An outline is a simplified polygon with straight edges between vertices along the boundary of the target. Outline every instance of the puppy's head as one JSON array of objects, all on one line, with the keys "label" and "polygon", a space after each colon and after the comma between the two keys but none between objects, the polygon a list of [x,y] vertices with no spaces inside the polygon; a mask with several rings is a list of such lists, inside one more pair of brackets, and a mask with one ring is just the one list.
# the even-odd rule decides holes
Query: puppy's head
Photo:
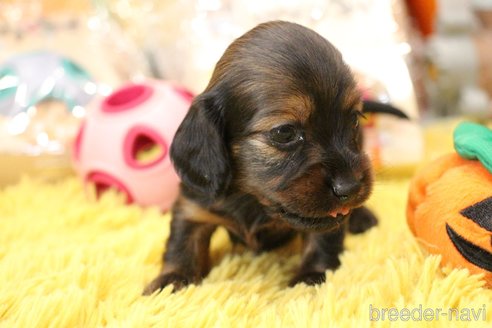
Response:
[{"label": "puppy's head", "polygon": [[315,32],[296,24],[284,22],[270,22],[258,26],[232,43],[218,62],[211,80],[205,91],[194,100],[189,112],[176,134],[171,151],[173,161],[182,180],[182,192],[205,206],[212,205],[232,188],[255,195],[271,215],[278,216],[297,228],[324,229],[366,200],[371,190],[372,176],[368,159],[362,150],[361,130],[358,123],[362,107],[361,98],[352,75],[336,48]]}]

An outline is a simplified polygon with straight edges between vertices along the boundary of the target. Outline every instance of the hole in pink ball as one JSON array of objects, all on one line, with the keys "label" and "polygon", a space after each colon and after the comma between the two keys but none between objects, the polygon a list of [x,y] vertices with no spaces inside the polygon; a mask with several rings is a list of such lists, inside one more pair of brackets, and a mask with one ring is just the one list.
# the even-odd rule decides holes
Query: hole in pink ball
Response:
[{"label": "hole in pink ball", "polygon": [[114,113],[126,110],[133,108],[146,101],[153,93],[153,89],[149,86],[135,84],[137,85],[130,85],[122,88],[114,92],[110,95],[103,101],[102,108],[104,112]]},{"label": "hole in pink ball", "polygon": [[100,198],[102,194],[110,189],[113,189],[119,192],[124,194],[126,198],[126,203],[129,204],[133,202],[133,198],[131,194],[124,184],[114,177],[108,174],[103,172],[97,171],[98,172],[93,172],[88,175],[86,179],[87,182],[94,184],[97,198]]},{"label": "hole in pink ball", "polygon": [[146,168],[156,165],[164,159],[167,154],[167,146],[164,140],[157,132],[150,128],[145,126],[136,126],[130,130],[125,139],[124,146],[124,154],[125,162],[130,166],[137,169]]},{"label": "hole in pink ball", "polygon": [[163,149],[152,139],[146,135],[138,135],[133,145],[132,150],[132,158],[139,163],[143,165],[151,163],[155,161],[162,156]]}]

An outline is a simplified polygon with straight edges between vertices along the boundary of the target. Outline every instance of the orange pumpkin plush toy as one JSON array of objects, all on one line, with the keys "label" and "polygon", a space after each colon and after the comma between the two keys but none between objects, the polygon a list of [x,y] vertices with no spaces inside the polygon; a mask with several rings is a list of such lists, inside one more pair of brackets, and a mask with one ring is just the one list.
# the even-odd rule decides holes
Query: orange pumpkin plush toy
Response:
[{"label": "orange pumpkin plush toy", "polygon": [[442,264],[456,267],[467,268],[473,273],[483,273],[487,286],[492,288],[492,131],[482,126],[470,123],[463,123],[454,132],[455,148],[459,154],[450,154],[441,158],[425,167],[416,174],[411,183],[407,208],[407,218],[410,229],[423,245],[430,253],[442,255]]}]

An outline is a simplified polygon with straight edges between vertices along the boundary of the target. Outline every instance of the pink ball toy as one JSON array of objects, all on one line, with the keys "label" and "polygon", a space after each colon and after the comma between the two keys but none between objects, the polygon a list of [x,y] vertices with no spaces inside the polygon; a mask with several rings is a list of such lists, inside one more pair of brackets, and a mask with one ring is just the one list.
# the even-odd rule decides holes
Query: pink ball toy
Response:
[{"label": "pink ball toy", "polygon": [[[98,196],[109,188],[114,188],[126,195],[127,203],[135,203],[145,206],[157,206],[164,211],[170,209],[179,192],[179,179],[172,165],[169,155],[170,145],[176,131],[187,112],[193,97],[189,91],[168,82],[156,81],[147,81],[142,84],[131,84],[124,86],[93,106],[81,126],[74,145],[74,161],[76,169],[85,182],[94,184]],[[142,154],[148,157],[152,154],[152,158],[142,159]]]}]

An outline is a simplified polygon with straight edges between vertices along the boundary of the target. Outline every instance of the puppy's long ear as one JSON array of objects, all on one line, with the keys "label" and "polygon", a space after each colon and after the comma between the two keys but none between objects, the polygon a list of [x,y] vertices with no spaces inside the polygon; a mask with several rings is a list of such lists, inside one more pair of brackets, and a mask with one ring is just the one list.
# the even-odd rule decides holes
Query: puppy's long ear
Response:
[{"label": "puppy's long ear", "polygon": [[196,97],[176,133],[171,146],[170,154],[175,168],[182,181],[181,187],[184,194],[205,206],[209,205],[223,193],[227,187],[231,178],[231,173],[228,152],[224,137],[224,111],[219,99],[211,93],[205,93]]}]

